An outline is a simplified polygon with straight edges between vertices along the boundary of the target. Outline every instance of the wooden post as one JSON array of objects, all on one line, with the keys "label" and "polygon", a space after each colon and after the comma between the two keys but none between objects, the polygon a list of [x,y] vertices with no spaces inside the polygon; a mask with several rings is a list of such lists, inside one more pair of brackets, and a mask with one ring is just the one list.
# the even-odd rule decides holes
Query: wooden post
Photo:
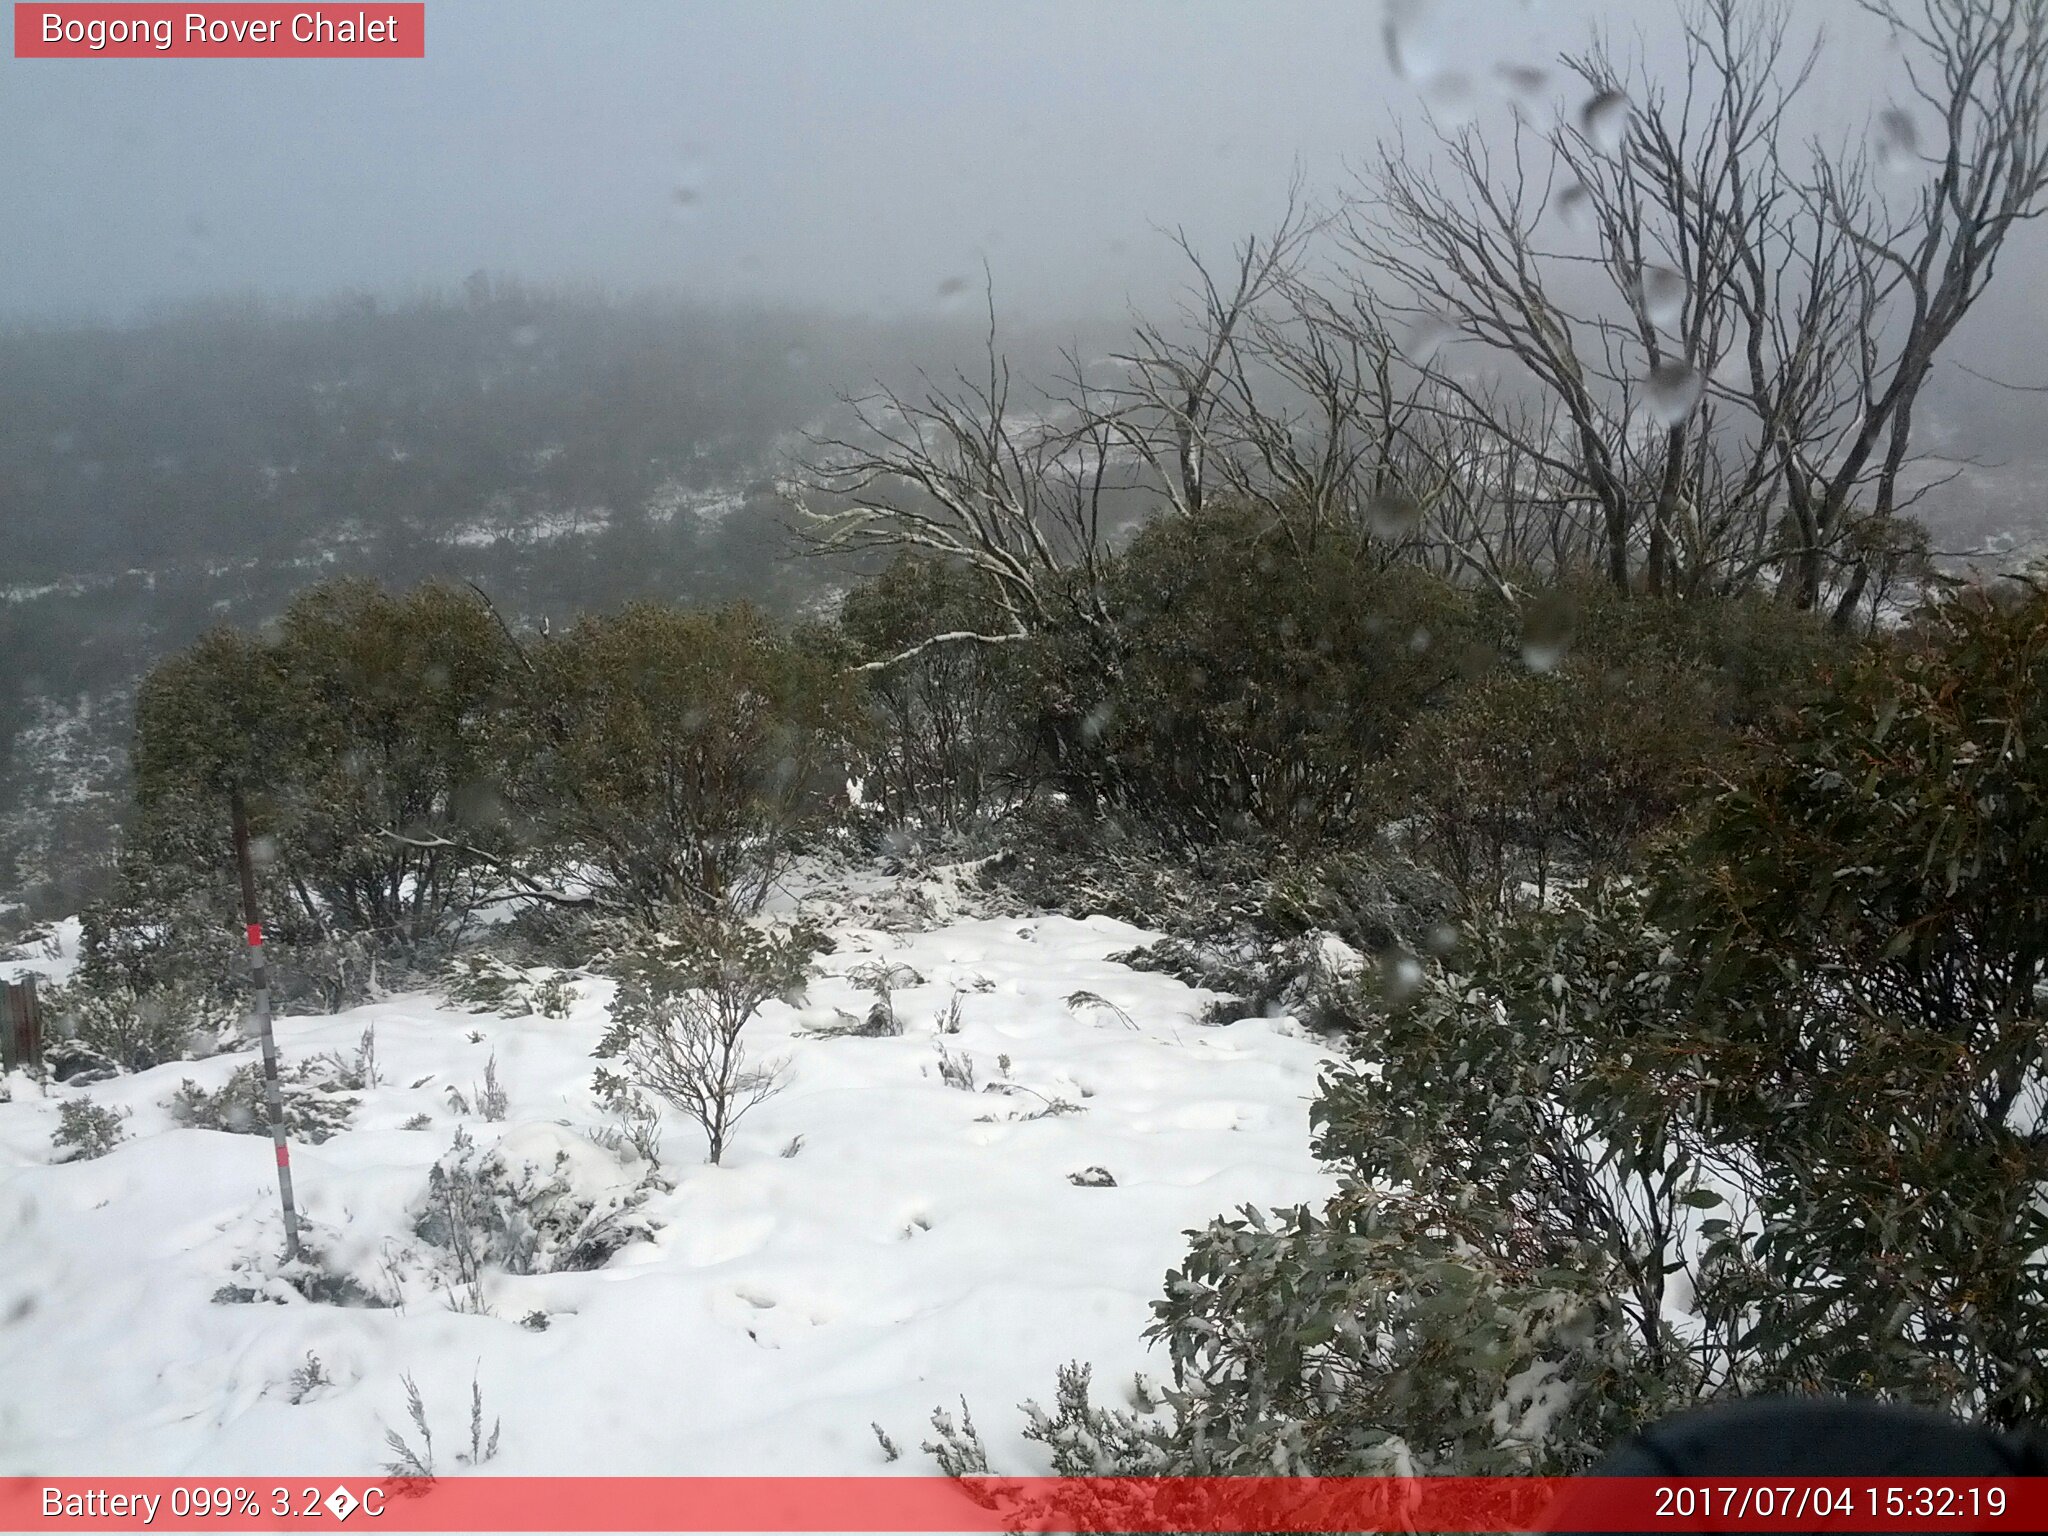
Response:
[{"label": "wooden post", "polygon": [[257,1022],[264,1066],[265,1092],[277,1167],[288,1260],[296,1260],[301,1253],[279,1080],[278,1057],[274,1037],[261,924],[245,806],[239,787],[231,796],[232,832],[241,885],[252,980],[252,1009]]},{"label": "wooden post", "polygon": [[33,976],[27,976],[6,985],[4,1017],[0,1017],[0,1071],[10,1071],[22,1066],[33,1070],[41,1066],[42,1042],[38,1001]]},{"label": "wooden post", "polygon": [[23,977],[19,983],[23,1022],[21,1048],[25,1064],[33,1070],[41,1069],[43,1054],[43,1036],[35,978],[31,976]]}]

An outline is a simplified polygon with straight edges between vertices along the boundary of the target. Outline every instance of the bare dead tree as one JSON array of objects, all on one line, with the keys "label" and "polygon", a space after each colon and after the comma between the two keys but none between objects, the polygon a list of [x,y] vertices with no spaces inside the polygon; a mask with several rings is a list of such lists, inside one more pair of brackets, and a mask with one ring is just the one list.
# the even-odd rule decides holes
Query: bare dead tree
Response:
[{"label": "bare dead tree", "polygon": [[[1627,146],[1605,143],[1605,131],[1573,124],[1540,138],[1520,116],[1498,150],[1472,128],[1437,134],[1438,161],[1417,161],[1399,144],[1384,146],[1342,228],[1360,284],[1390,283],[1389,310],[1404,322],[1403,359],[1427,377],[1426,410],[1466,443],[1466,476],[1445,479],[1442,512],[1456,511],[1462,537],[1479,538],[1482,512],[1499,522],[1495,569],[1510,546],[1520,562],[1581,564],[1587,517],[1597,521],[1596,564],[1614,585],[1697,589],[1742,520],[1723,501],[1708,513],[1708,488],[1729,489],[1725,433],[1699,367],[1731,326],[1718,292],[1727,268],[1726,254],[1659,207],[1657,189]],[[1592,101],[1625,96],[1600,54],[1571,62]],[[1560,210],[1571,210],[1581,228],[1560,230]],[[1749,474],[1749,500],[1769,475]]]},{"label": "bare dead tree", "polygon": [[[1794,100],[1810,79],[1818,40],[1802,54],[1789,47],[1787,7],[1700,0],[1684,13],[1684,65],[1675,83],[1621,71],[1605,38],[1564,62],[1592,101],[1627,99],[1630,123],[1618,146],[1601,143],[1585,121],[1562,130],[1553,139],[1572,193],[1584,201],[1596,235],[1592,258],[1620,306],[1622,328],[1605,332],[1607,376],[1641,383],[1659,428],[1625,444],[1644,503],[1643,579],[1651,593],[1746,586],[1766,560],[1777,487],[1778,452],[1791,423],[1805,442],[1815,380],[1827,381],[1849,343],[1838,301],[1848,275],[1821,262],[1800,263],[1797,238],[1780,211],[1790,194],[1775,150]],[[1751,365],[1748,395],[1725,387],[1731,359],[1740,355]],[[1803,307],[1785,302],[1788,275],[1804,271]]]},{"label": "bare dead tree", "polygon": [[1235,247],[1229,264],[1218,269],[1198,252],[1183,229],[1170,236],[1194,274],[1174,325],[1168,327],[1138,316],[1131,346],[1112,360],[1125,370],[1125,378],[1109,392],[1118,441],[1147,468],[1175,510],[1191,515],[1200,511],[1209,489],[1212,464],[1240,346],[1261,305],[1290,281],[1318,225],[1305,204],[1298,175],[1290,184],[1284,209],[1271,234],[1248,237]]},{"label": "bare dead tree", "polygon": [[[1916,405],[1934,359],[1991,281],[1999,254],[2013,228],[2042,214],[2048,181],[2048,0],[1859,0],[1865,10],[1885,22],[1901,45],[1907,87],[1923,111],[1892,107],[1884,115],[1891,159],[1919,165],[1923,180],[1907,197],[1857,196],[1854,181],[1827,157],[1820,157],[1813,199],[1870,263],[1871,275],[1861,289],[1861,318],[1871,342],[1862,359],[1860,421],[1836,461],[1813,474],[1813,514],[1822,529],[1841,518],[1853,497],[1866,497],[1872,517],[1891,520],[1901,513],[1901,475],[1910,454]],[[1847,622],[1870,576],[1869,560],[1858,556],[1836,605],[1837,622]],[[1797,568],[1797,596],[1817,601],[1820,571],[1810,548]],[[1924,149],[1918,124],[1924,116],[1933,126]]]},{"label": "bare dead tree", "polygon": [[[1391,310],[1415,327],[1438,327],[1453,343],[1408,359],[1430,376],[1447,408],[1463,412],[1550,486],[1552,506],[1597,506],[1608,579],[1657,591],[1738,590],[1775,569],[1782,592],[1804,608],[1831,601],[1843,623],[1864,595],[1888,529],[1911,559],[1911,505],[1930,485],[1907,487],[1914,404],[1932,358],[1988,282],[2001,242],[2014,224],[2039,212],[2048,159],[2042,140],[2048,0],[1925,0],[1909,18],[1895,0],[1867,0],[1900,36],[1907,82],[1942,125],[1937,141],[1915,157],[1928,179],[1900,208],[1861,149],[1788,145],[1791,106],[1806,84],[1819,42],[1791,47],[1789,7],[1700,0],[1685,12],[1685,67],[1669,84],[1619,66],[1604,39],[1562,61],[1589,106],[1541,137],[1520,119],[1503,141],[1468,128],[1436,132],[1433,156],[1419,161],[1399,141],[1383,146],[1340,230],[1363,278],[1391,285]],[[1894,162],[1919,139],[1904,111],[1881,114]],[[1547,404],[1516,422],[1501,407],[1534,397]],[[1481,385],[1468,364],[1476,351],[1488,365]]]},{"label": "bare dead tree", "polygon": [[[1335,216],[1312,215],[1293,186],[1281,222],[1214,268],[1177,233],[1194,275],[1175,325],[1139,321],[1114,379],[1091,385],[1073,358],[1062,390],[1019,410],[991,328],[986,378],[853,403],[859,438],[822,441],[809,484],[820,547],[922,549],[965,562],[988,577],[1002,625],[924,644],[1009,644],[1066,624],[1113,634],[1102,596],[1106,500],[1143,488],[1189,516],[1219,491],[1267,511],[1301,551],[1335,530],[1511,592],[1520,573],[1593,563],[1616,588],[1682,595],[1774,587],[1788,601],[1848,623],[1873,593],[1926,561],[1913,507],[1941,483],[1914,465],[1914,411],[1931,363],[1988,284],[2011,228],[2039,214],[2048,184],[2048,0],[1858,0],[1893,29],[1912,106],[1878,112],[1883,151],[1797,139],[1794,108],[1808,87],[1822,37],[1795,38],[1789,0],[1684,0],[1682,68],[1661,80],[1599,36],[1560,63],[1583,107],[1546,128],[1519,107],[1504,134],[1432,124],[1424,154],[1386,141]],[[1334,282],[1313,259],[1325,234],[1341,261]]]},{"label": "bare dead tree", "polygon": [[1175,328],[1137,320],[1131,349],[1110,359],[1116,376],[1099,380],[1070,352],[1051,390],[1020,390],[998,345],[993,302],[981,376],[959,375],[910,395],[886,386],[841,402],[853,419],[853,431],[814,437],[793,491],[811,548],[822,553],[922,552],[963,563],[985,576],[1002,624],[988,631],[956,631],[929,638],[903,653],[863,663],[863,670],[884,670],[936,645],[1011,644],[1078,627],[1112,658],[1114,624],[1102,594],[1114,504],[1149,492],[1180,512],[1198,512],[1212,475],[1223,405],[1255,308],[1284,283],[1313,226],[1294,189],[1274,233],[1250,238],[1235,249],[1228,271],[1212,270],[1182,231],[1171,237],[1193,268],[1192,298]]},{"label": "bare dead tree", "polygon": [[1109,405],[1077,378],[1067,396],[1038,392],[1028,409],[1018,401],[1008,361],[1000,351],[991,299],[985,374],[972,379],[963,372],[912,397],[889,387],[841,402],[854,418],[852,434],[815,436],[792,492],[803,520],[801,531],[817,553],[921,552],[962,563],[984,577],[1002,625],[989,631],[958,631],[929,639],[900,655],[867,664],[871,670],[894,665],[936,644],[1011,644],[1075,626],[1091,632],[1110,628],[1100,583],[1107,549],[1107,505],[1117,486],[1115,451],[1120,433]]},{"label": "bare dead tree", "polygon": [[[1908,514],[1943,478],[1912,475],[1913,406],[1934,356],[1987,283],[1999,244],[2014,223],[2039,211],[2048,165],[2042,141],[2048,7],[1987,0],[1928,0],[1911,23],[1887,0],[1864,6],[1895,28],[1907,82],[1943,125],[1943,148],[1920,157],[1915,115],[1895,105],[1877,114],[1882,151],[1808,143],[1795,163],[1785,147],[1788,106],[1807,80],[1820,38],[1800,56],[1787,49],[1789,7],[1758,10],[1730,0],[1701,0],[1687,15],[1688,60],[1683,97],[1644,81],[1625,163],[1650,183],[1659,212],[1701,264],[1685,273],[1700,294],[1732,304],[1696,340],[1712,372],[1707,400],[1742,407],[1735,452],[1718,458],[1709,505],[1725,533],[1739,523],[1751,537],[1736,549],[1747,570],[1777,562],[1781,590],[1802,608],[1832,602],[1836,624],[1847,624],[1878,571],[1886,583],[1923,560],[1927,540]],[[1886,189],[1887,172],[1925,180],[1901,200]],[[1580,62],[1583,78],[1598,79],[1598,57]],[[1690,133],[1699,99],[1707,132]]]},{"label": "bare dead tree", "polygon": [[[1359,283],[1389,287],[1388,311],[1411,335],[1436,330],[1442,337],[1426,351],[1410,348],[1406,359],[1429,379],[1445,412],[1463,415],[1501,443],[1511,443],[1523,463],[1598,506],[1603,530],[1603,564],[1616,585],[1627,584],[1636,510],[1621,452],[1624,402],[1600,373],[1600,345],[1616,326],[1613,319],[1566,305],[1556,281],[1562,264],[1548,258],[1538,228],[1557,190],[1557,157],[1519,118],[1498,153],[1472,126],[1436,133],[1437,158],[1420,159],[1399,140],[1385,144],[1339,227],[1339,243],[1353,261]],[[1502,368],[1514,388],[1549,401],[1555,414],[1500,411]],[[1464,342],[1490,355],[1495,368],[1489,380],[1460,365]],[[1536,421],[1556,430],[1531,434]]]},{"label": "bare dead tree", "polygon": [[1395,408],[1390,343],[1373,320],[1339,314],[1328,297],[1309,283],[1290,281],[1277,286],[1268,309],[1248,313],[1231,338],[1214,405],[1211,429],[1222,451],[1214,456],[1219,479],[1235,499],[1266,513],[1299,553],[1310,553],[1324,535],[1361,527],[1361,506],[1383,474],[1388,417]]}]

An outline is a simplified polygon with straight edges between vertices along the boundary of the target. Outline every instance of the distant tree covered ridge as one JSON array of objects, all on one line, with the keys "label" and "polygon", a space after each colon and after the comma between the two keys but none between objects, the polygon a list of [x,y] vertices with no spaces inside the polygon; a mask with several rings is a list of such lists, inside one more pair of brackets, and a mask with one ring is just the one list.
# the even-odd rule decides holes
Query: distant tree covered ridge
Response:
[{"label": "distant tree covered ridge", "polygon": [[461,297],[430,295],[392,304],[363,296],[292,311],[250,300],[191,306],[128,326],[18,327],[0,333],[0,524],[9,530],[8,586],[350,544],[390,548],[475,526],[478,534],[663,513],[676,490],[726,487],[766,472],[777,436],[802,427],[830,405],[833,391],[879,366],[945,349],[940,326],[867,322],[783,309],[720,307],[673,298],[616,298],[476,279]]}]

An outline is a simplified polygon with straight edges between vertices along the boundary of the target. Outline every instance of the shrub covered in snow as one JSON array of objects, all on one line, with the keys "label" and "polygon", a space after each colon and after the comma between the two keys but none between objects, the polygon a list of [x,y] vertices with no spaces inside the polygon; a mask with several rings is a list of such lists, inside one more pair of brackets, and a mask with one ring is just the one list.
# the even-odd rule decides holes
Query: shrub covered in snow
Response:
[{"label": "shrub covered in snow", "polygon": [[309,1349],[303,1364],[293,1369],[287,1378],[286,1387],[287,1401],[296,1406],[304,1403],[323,1389],[334,1384],[318,1354]]},{"label": "shrub covered in snow", "polygon": [[460,957],[449,965],[443,976],[444,992],[451,1002],[466,1006],[473,1012],[490,1012],[509,1017],[536,1015],[549,1018],[565,1018],[577,995],[573,982],[556,970],[537,976],[488,952],[473,952]]},{"label": "shrub covered in snow", "polygon": [[[1341,1033],[1352,1016],[1349,982],[1369,963],[1356,949],[1333,933],[1316,931],[1262,942],[1248,932],[1234,943],[1208,943],[1170,936],[1153,944],[1113,957],[1136,970],[1163,972],[1192,985],[1226,994],[1204,1011],[1207,1022],[1226,1023],[1245,1017],[1289,1015],[1316,1032]],[[1405,952],[1395,945],[1385,953],[1388,958]]]},{"label": "shrub covered in snow", "polygon": [[121,1068],[111,1058],[73,1038],[60,1035],[45,1041],[43,1053],[43,1065],[52,1080],[82,1087],[106,1081],[120,1075]]},{"label": "shrub covered in snow", "polygon": [[1165,940],[1111,957],[1136,969],[1157,971],[1226,996],[1210,1013],[1218,1021],[1288,1012],[1316,1029],[1340,1029],[1343,1009],[1327,983],[1356,956],[1373,958],[1425,948],[1454,909],[1450,894],[1439,879],[1383,845],[1302,850],[1258,842],[1178,849],[1116,820],[1080,818],[1071,809],[1017,819],[1011,854],[990,864],[984,878],[1032,904],[1078,917],[1101,913],[1166,933]]},{"label": "shrub covered in snow", "polygon": [[[395,1429],[386,1429],[385,1446],[396,1458],[384,1464],[384,1470],[402,1486],[430,1482],[436,1477],[434,1442],[422,1395],[410,1375],[401,1378],[407,1393],[407,1414],[419,1439],[417,1446]],[[485,1412],[480,1382],[473,1376],[470,1403],[467,1451],[457,1453],[455,1461],[462,1466],[479,1466],[496,1458],[503,1422],[494,1416],[487,1436],[484,1429]]]},{"label": "shrub covered in snow", "polygon": [[634,1155],[652,1167],[658,1167],[662,1132],[660,1107],[636,1090],[629,1089],[609,1096],[607,1105],[612,1123],[589,1132],[594,1144],[622,1158]]},{"label": "shrub covered in snow", "polygon": [[233,1022],[234,1012],[213,990],[192,980],[177,979],[141,988],[125,980],[101,977],[50,990],[44,1009],[59,1030],[82,1046],[123,1070],[143,1070],[212,1049],[224,1029]]},{"label": "shrub covered in snow", "polygon": [[[291,1139],[320,1143],[348,1126],[365,1085],[355,1066],[331,1054],[306,1058],[281,1067],[279,1088],[287,1133]],[[195,1128],[259,1135],[271,1134],[261,1063],[251,1062],[238,1067],[221,1088],[209,1092],[188,1078],[165,1104],[179,1124]]]},{"label": "shrub covered in snow", "polygon": [[126,1136],[122,1122],[128,1118],[128,1111],[111,1109],[83,1096],[64,1100],[59,1109],[59,1125],[51,1138],[60,1162],[93,1159],[104,1155]]},{"label": "shrub covered in snow", "polygon": [[472,1100],[478,1113],[488,1122],[501,1122],[506,1119],[510,1105],[509,1094],[498,1077],[496,1056],[494,1052],[488,1059],[482,1084],[473,1089]]},{"label": "shrub covered in snow", "polygon": [[934,1043],[937,1055],[937,1069],[941,1080],[947,1087],[972,1092],[976,1087],[976,1070],[972,1056],[968,1052],[951,1050],[942,1038],[935,1036]]},{"label": "shrub covered in snow", "polygon": [[522,1275],[599,1268],[624,1246],[653,1232],[653,1225],[642,1213],[648,1164],[621,1159],[565,1128],[539,1122],[516,1127],[487,1149],[463,1133],[429,1172],[427,1187],[413,1206],[414,1233],[447,1256],[460,1286],[476,1285],[487,1267]]}]

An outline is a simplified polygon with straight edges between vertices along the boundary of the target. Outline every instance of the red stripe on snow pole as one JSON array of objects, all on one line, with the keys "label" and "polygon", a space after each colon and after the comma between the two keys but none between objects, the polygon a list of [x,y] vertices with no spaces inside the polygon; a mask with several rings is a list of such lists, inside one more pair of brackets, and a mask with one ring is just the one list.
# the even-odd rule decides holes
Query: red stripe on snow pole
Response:
[{"label": "red stripe on snow pole", "polygon": [[259,947],[263,941],[260,923],[250,922],[245,929],[247,944],[251,947]]}]

